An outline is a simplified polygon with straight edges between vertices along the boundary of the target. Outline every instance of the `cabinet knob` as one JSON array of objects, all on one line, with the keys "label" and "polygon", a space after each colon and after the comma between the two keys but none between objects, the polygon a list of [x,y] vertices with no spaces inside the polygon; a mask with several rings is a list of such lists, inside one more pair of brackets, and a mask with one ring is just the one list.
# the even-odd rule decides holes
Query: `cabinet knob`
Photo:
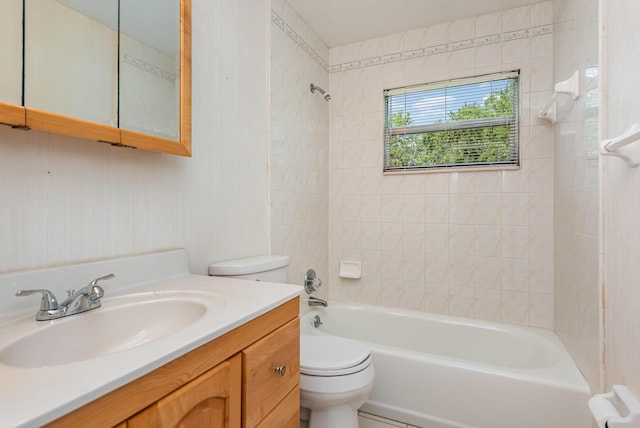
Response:
[{"label": "cabinet knob", "polygon": [[280,376],[284,376],[286,372],[286,365],[282,364],[275,367],[275,372]]}]

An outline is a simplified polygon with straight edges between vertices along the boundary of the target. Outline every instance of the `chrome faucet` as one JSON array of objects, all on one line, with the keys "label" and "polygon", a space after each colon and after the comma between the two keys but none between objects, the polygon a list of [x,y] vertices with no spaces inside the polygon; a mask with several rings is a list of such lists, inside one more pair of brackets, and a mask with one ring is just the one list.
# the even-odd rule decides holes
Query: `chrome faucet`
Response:
[{"label": "chrome faucet", "polygon": [[[315,272],[313,269],[309,269],[306,274],[304,282],[304,287],[307,294],[311,294],[315,291],[322,285],[322,281],[317,277]],[[328,305],[326,300],[310,296],[308,299],[308,306],[318,306],[327,307]]]},{"label": "chrome faucet", "polygon": [[313,307],[316,306],[328,307],[328,303],[327,301],[323,299],[310,296],[308,299],[308,305]]},{"label": "chrome faucet", "polygon": [[317,290],[322,284],[322,281],[317,277],[315,272],[313,269],[309,269],[306,273],[304,283],[304,287],[307,294],[310,294]]},{"label": "chrome faucet", "polygon": [[36,316],[36,320],[41,321],[50,320],[72,315],[90,310],[95,309],[101,306],[101,299],[104,295],[104,289],[97,282],[114,278],[115,274],[110,274],[105,276],[95,279],[89,284],[77,291],[71,290],[67,291],[68,296],[62,303],[58,304],[57,300],[52,292],[44,289],[22,290],[17,291],[16,296],[23,296],[40,293],[42,297],[40,308],[37,312]]}]

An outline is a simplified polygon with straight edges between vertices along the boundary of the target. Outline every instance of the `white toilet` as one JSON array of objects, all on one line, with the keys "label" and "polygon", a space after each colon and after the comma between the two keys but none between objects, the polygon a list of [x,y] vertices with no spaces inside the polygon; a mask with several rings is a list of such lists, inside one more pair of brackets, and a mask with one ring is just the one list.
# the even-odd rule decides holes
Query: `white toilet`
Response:
[{"label": "white toilet", "polygon": [[300,357],[301,375],[300,383],[301,407],[309,409],[309,428],[358,428],[357,410],[366,400],[373,386],[375,374],[370,350],[363,344],[354,340],[333,336],[308,335],[304,333],[301,337],[301,353]]},{"label": "white toilet", "polygon": [[[309,410],[309,428],[358,428],[357,410],[366,400],[373,386],[374,372],[370,351],[364,344],[353,340],[332,336],[309,335],[303,334],[301,338],[300,364],[301,368],[300,383],[301,407]],[[261,256],[255,257],[217,262],[209,266],[209,274],[213,276],[223,276],[232,278],[287,283],[289,256]]]}]

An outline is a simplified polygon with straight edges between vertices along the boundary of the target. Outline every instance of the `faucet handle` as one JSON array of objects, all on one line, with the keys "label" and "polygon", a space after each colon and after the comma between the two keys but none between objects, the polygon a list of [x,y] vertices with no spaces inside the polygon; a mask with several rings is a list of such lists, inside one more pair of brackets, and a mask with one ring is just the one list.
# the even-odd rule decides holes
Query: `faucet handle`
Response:
[{"label": "faucet handle", "polygon": [[317,290],[322,284],[322,281],[317,277],[315,272],[313,269],[309,269],[306,274],[304,282],[304,287],[307,293],[310,294]]},{"label": "faucet handle", "polygon": [[90,300],[94,301],[99,299],[103,297],[104,295],[104,290],[101,286],[97,285],[94,285],[91,289],[89,296]]},{"label": "faucet handle", "polygon": [[112,273],[95,279],[89,284],[90,288],[90,292],[89,297],[92,301],[98,300],[104,296],[104,290],[98,283],[99,281],[112,279],[116,276]]},{"label": "faucet handle", "polygon": [[32,289],[30,290],[19,290],[16,292],[16,296],[23,296],[35,294],[39,293],[42,294],[42,298],[40,307],[40,311],[58,310],[58,303],[56,299],[54,294],[50,291],[45,289]]},{"label": "faucet handle", "polygon": [[91,286],[95,286],[97,285],[99,281],[112,279],[116,276],[112,273],[109,274],[95,279],[90,283]]}]

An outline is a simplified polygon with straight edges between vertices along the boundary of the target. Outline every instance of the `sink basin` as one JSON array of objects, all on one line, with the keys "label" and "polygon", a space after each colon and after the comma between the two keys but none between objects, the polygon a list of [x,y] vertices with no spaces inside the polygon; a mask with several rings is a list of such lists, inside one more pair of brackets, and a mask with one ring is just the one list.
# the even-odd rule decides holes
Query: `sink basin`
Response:
[{"label": "sink basin", "polygon": [[136,294],[104,299],[102,307],[91,311],[47,322],[33,322],[33,330],[0,350],[0,362],[10,366],[34,368],[67,364],[83,361],[131,349],[174,334],[191,326],[207,313],[224,311],[227,301],[219,294],[196,291],[163,291]]}]

